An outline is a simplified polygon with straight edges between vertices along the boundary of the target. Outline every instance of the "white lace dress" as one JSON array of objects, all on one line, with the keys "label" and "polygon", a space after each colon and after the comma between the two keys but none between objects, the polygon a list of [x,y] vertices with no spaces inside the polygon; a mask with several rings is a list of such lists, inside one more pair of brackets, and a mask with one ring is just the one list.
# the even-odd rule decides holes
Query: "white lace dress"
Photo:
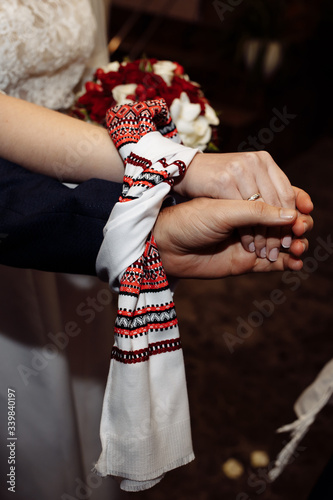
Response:
[{"label": "white lace dress", "polygon": [[[0,421],[7,422],[7,388],[15,388],[17,407],[16,489],[13,495],[5,481],[9,470],[6,425],[0,431],[0,470],[3,480],[0,485],[0,498],[22,500],[38,499],[47,500],[86,498],[93,500],[118,499],[118,486],[110,479],[102,480],[90,471],[100,453],[99,426],[104,389],[112,344],[111,331],[112,320],[110,307],[98,305],[102,285],[95,278],[48,273],[0,266]],[[7,93],[52,108],[67,108],[72,101],[74,87],[78,85],[87,68],[107,63],[104,0],[59,0],[0,0],[0,88]],[[69,338],[67,347],[54,340],[74,321],[82,331],[76,338]],[[88,305],[97,298],[97,311]]]},{"label": "white lace dress", "polygon": [[[89,59],[103,30],[96,30],[96,22],[93,10],[101,12],[105,5],[100,6],[101,2],[96,0],[92,4],[87,0],[4,0],[0,4],[0,89],[11,95],[54,109],[66,108],[70,106],[74,98],[73,90],[80,81],[88,65],[92,63]],[[102,48],[98,47],[99,53],[95,51],[94,56],[101,57],[101,52],[106,51],[106,42]]]}]

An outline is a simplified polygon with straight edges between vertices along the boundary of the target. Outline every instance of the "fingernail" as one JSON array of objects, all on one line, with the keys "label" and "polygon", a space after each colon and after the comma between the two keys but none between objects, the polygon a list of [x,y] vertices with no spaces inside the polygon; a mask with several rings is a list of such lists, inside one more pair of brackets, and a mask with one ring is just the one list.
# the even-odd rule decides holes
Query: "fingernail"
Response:
[{"label": "fingernail", "polygon": [[292,240],[291,236],[285,236],[282,240],[282,246],[287,249],[290,248],[292,241]]},{"label": "fingernail", "polygon": [[260,257],[262,258],[266,258],[267,253],[266,251],[266,247],[263,247],[260,252]]},{"label": "fingernail", "polygon": [[249,251],[251,252],[255,252],[255,246],[254,242],[251,242],[249,245]]},{"label": "fingernail", "polygon": [[280,218],[285,219],[293,219],[295,215],[295,210],[282,208],[280,210]]},{"label": "fingernail", "polygon": [[277,259],[279,254],[279,250],[276,248],[274,248],[270,251],[269,256],[269,260],[272,261],[276,261]]}]

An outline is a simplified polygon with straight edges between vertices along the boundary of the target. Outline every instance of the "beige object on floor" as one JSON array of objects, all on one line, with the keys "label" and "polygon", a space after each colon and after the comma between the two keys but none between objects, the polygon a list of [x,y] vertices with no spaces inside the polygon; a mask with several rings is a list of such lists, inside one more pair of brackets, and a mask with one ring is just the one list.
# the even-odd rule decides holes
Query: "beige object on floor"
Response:
[{"label": "beige object on floor", "polygon": [[265,451],[261,450],[256,450],[250,453],[250,460],[251,466],[256,468],[263,467],[267,467],[269,464],[269,457],[267,453]]},{"label": "beige object on floor", "polygon": [[222,464],[222,470],[227,477],[231,479],[237,479],[242,476],[244,472],[244,467],[237,459],[231,458]]}]

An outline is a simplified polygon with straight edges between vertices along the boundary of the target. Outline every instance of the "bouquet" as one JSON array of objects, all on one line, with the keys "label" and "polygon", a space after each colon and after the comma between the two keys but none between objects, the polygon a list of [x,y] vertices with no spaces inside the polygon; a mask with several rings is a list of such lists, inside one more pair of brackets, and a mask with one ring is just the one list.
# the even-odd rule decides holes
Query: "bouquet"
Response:
[{"label": "bouquet", "polygon": [[217,150],[214,137],[219,120],[216,113],[205,97],[198,83],[191,81],[181,65],[176,62],[153,59],[141,59],[131,62],[112,62],[106,66],[96,70],[93,81],[86,82],[84,91],[79,95],[71,109],[72,115],[84,120],[98,123],[105,126],[105,118],[106,112],[109,108],[118,104],[161,98],[165,100],[182,141],[185,146],[207,150]]}]

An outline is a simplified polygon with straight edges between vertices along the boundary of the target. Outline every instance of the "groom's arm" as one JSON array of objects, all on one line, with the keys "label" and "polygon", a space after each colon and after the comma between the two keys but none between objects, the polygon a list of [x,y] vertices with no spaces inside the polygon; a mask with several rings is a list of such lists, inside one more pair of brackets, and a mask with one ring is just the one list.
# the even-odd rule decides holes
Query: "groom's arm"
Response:
[{"label": "groom's arm", "polygon": [[16,267],[36,269],[50,271],[77,273],[94,275],[96,257],[103,238],[103,228],[113,206],[118,200],[121,190],[121,184],[95,179],[84,182],[74,189],[68,188],[55,179],[43,175],[32,173],[13,163],[0,159],[0,264]]},{"label": "groom's arm", "polygon": [[[121,190],[121,185],[107,181],[92,179],[82,183],[74,189],[67,188],[58,181],[43,175],[32,173],[14,164],[0,159],[0,264],[25,268],[32,268],[49,271],[68,272],[94,275],[96,258],[103,239],[103,228],[114,205],[118,200]],[[185,204],[190,211],[190,216],[186,215],[183,224],[179,224],[179,214],[174,213],[170,220],[163,217],[159,220],[159,227],[164,224],[164,229],[159,231],[159,244],[161,236],[165,239],[172,241],[167,232],[177,227],[176,220],[180,228],[189,226],[185,240],[186,251],[182,254],[184,258],[191,257],[189,247],[193,233],[196,210],[192,207],[203,201],[195,200]],[[241,203],[250,211],[255,206],[251,203],[230,201],[206,200],[209,204],[228,204],[227,217],[234,215],[230,209],[230,203]],[[304,221],[310,230],[312,226],[311,216],[304,215],[299,217],[297,238],[302,237],[304,230]],[[205,209],[200,215],[207,217],[208,222],[212,223],[216,210],[214,205],[212,213]],[[298,204],[302,205],[307,198],[306,193],[302,192],[297,196]],[[203,240],[200,246],[205,247],[210,238],[201,233]],[[243,260],[256,256],[243,250]],[[170,274],[175,274],[176,267],[174,263],[169,270]],[[195,269],[189,276],[196,276],[199,269]],[[300,247],[299,254],[303,253],[307,245]],[[176,211],[186,209],[180,206]],[[215,229],[211,234],[218,234]],[[241,216],[243,224],[245,219]]]}]

